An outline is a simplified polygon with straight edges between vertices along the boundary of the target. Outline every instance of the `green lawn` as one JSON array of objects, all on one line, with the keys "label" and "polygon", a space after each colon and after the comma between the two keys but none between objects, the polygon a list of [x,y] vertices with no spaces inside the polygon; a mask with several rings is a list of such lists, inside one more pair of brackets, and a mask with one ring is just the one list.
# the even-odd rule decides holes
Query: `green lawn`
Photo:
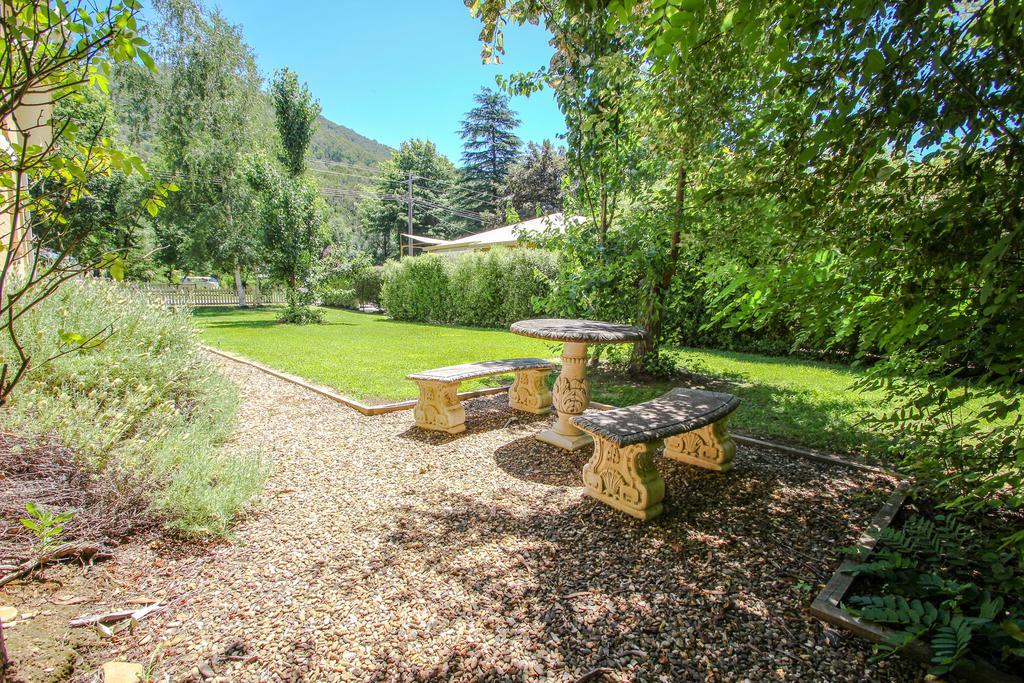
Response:
[{"label": "green lawn", "polygon": [[[380,316],[326,308],[327,324],[306,326],[276,324],[276,310],[201,309],[195,313],[206,343],[332,387],[361,401],[376,403],[415,398],[416,388],[404,375],[419,370],[470,361],[522,356],[558,357],[560,345],[524,338],[504,331],[399,322]],[[858,375],[857,369],[817,362],[706,350],[674,350],[679,366],[693,375],[690,379],[639,383],[612,371],[592,373],[593,400],[624,406],[659,395],[672,386],[688,383],[733,392],[744,400],[731,422],[735,430],[797,444],[838,451],[881,455],[885,442],[863,427],[863,413],[877,408],[878,395],[863,394],[849,388]],[[490,378],[461,385],[463,390],[498,384],[505,378]]]},{"label": "green lawn", "polygon": [[685,372],[687,379],[639,383],[613,373],[594,375],[595,393],[599,400],[616,405],[627,405],[646,400],[682,383],[737,394],[744,401],[729,422],[738,431],[799,445],[839,452],[882,456],[887,445],[886,441],[864,427],[864,414],[878,410],[881,393],[856,391],[852,386],[862,371],[855,368],[821,362],[721,351],[678,349],[667,351],[675,356],[678,367]]},{"label": "green lawn", "polygon": [[[337,389],[340,393],[368,403],[384,403],[417,397],[416,384],[404,378],[409,373],[442,366],[483,360],[529,356],[556,357],[560,354],[560,345],[513,335],[505,331],[397,322],[383,316],[325,308],[326,324],[301,326],[275,323],[279,310],[198,309],[195,313],[206,343]],[[502,384],[500,377],[462,383],[462,390]]]}]

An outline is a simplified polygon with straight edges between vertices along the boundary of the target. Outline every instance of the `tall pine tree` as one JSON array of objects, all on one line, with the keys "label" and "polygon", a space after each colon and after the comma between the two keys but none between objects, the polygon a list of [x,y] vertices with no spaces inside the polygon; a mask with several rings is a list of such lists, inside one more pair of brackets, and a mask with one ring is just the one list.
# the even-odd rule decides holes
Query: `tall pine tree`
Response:
[{"label": "tall pine tree", "polygon": [[515,132],[521,121],[510,107],[508,97],[491,89],[483,88],[474,98],[477,105],[467,113],[460,130],[464,149],[462,158],[466,190],[462,206],[477,212],[495,214],[498,208],[497,197],[510,168],[519,156],[521,142]]}]

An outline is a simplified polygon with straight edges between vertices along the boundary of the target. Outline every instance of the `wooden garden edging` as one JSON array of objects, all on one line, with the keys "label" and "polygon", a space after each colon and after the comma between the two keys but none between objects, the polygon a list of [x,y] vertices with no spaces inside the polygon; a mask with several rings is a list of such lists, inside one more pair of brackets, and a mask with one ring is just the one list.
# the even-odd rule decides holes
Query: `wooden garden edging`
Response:
[{"label": "wooden garden edging", "polygon": [[[849,631],[872,642],[879,643],[887,641],[894,631],[852,615],[840,606],[856,577],[847,573],[860,559],[846,559],[838,568],[824,588],[813,601],[809,609],[810,613],[822,620]],[[890,526],[905,502],[910,483],[904,480],[871,519],[869,527],[857,542],[857,557],[862,559],[867,557],[874,549],[882,532]],[[1020,677],[1000,671],[985,661],[972,660],[955,667],[954,674],[959,678],[969,681],[1000,683],[1024,683]],[[932,660],[932,650],[925,644],[915,640],[902,651],[913,658],[926,663]]]}]

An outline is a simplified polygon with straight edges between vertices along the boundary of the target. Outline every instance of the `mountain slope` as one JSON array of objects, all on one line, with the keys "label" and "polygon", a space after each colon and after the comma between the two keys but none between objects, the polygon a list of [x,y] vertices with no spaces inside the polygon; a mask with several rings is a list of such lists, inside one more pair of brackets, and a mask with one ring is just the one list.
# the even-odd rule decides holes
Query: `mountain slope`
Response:
[{"label": "mountain slope", "polygon": [[[318,129],[311,140],[308,169],[318,181],[334,211],[329,220],[335,242],[347,242],[358,225],[358,196],[333,194],[337,190],[352,192],[374,192],[373,171],[393,155],[395,150],[350,129],[320,116]],[[334,163],[355,165],[357,169],[342,165],[333,167]]]},{"label": "mountain slope", "polygon": [[311,141],[309,154],[310,158],[322,161],[347,163],[371,167],[376,167],[394,153],[393,149],[376,141],[361,135],[353,130],[320,116],[318,128]]}]

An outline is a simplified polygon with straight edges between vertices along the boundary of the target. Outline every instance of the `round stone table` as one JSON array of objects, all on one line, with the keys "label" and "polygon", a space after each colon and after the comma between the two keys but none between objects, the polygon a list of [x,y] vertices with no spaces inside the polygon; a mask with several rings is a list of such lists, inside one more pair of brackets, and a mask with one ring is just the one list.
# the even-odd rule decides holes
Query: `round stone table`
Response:
[{"label": "round stone table", "polygon": [[514,323],[510,328],[513,333],[534,338],[563,342],[562,363],[561,372],[554,386],[553,403],[558,415],[558,420],[552,429],[546,430],[537,435],[538,440],[569,450],[575,450],[593,442],[591,437],[571,424],[570,419],[583,413],[590,404],[590,388],[586,373],[588,343],[631,343],[643,339],[644,331],[634,326],[597,321],[569,319],[529,319]]}]

